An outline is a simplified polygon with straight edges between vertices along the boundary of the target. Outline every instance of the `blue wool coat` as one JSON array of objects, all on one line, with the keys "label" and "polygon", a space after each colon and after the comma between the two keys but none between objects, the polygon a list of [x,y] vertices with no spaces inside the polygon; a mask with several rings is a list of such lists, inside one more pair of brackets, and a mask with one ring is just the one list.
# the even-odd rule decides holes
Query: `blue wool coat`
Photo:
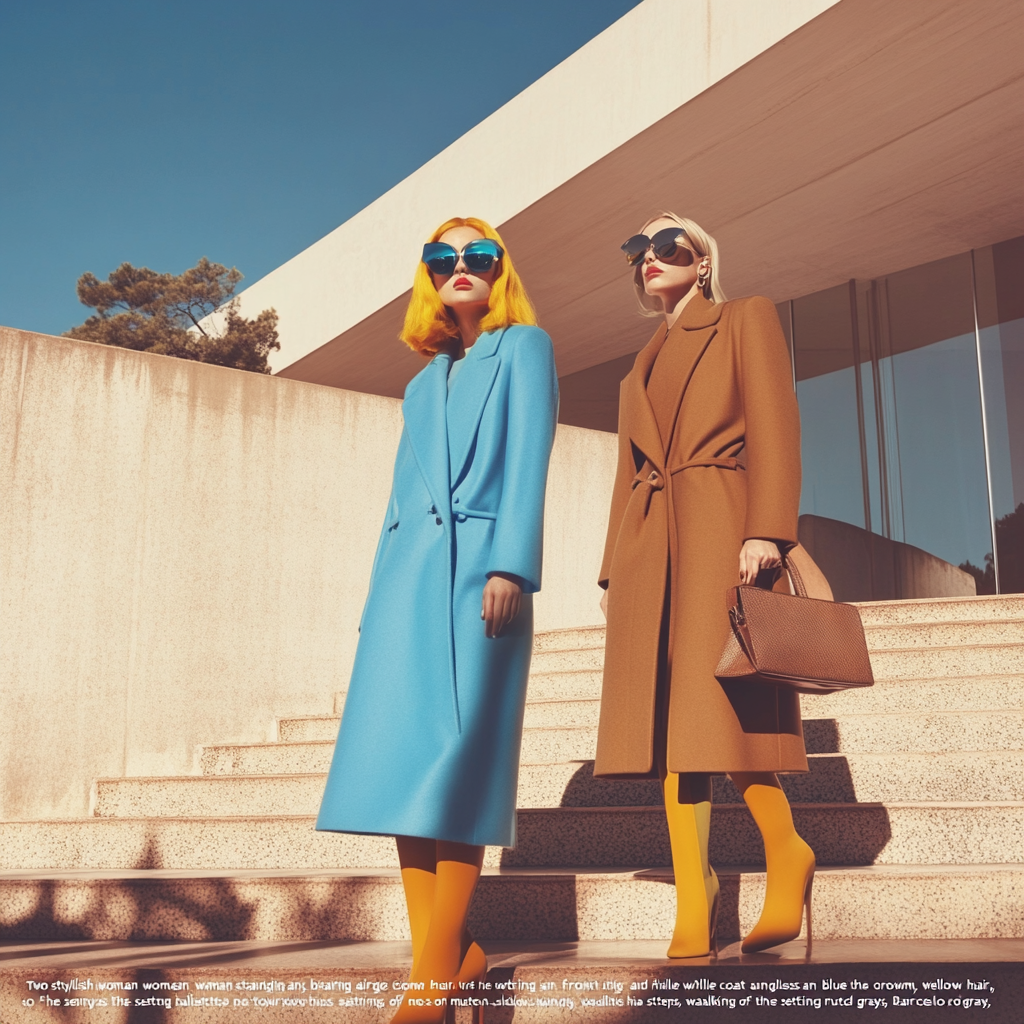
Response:
[{"label": "blue wool coat", "polygon": [[[396,458],[392,492],[374,563],[348,695],[317,824],[319,830],[427,837],[479,845],[514,846],[516,793],[524,706],[532,645],[532,594],[540,589],[545,483],[557,416],[557,382],[550,338],[539,328],[517,325],[481,335],[469,350],[448,394],[449,354],[439,354],[408,384],[403,405],[404,427]],[[487,639],[481,617],[482,592],[490,573],[513,573],[525,581],[521,612],[497,639]]]}]

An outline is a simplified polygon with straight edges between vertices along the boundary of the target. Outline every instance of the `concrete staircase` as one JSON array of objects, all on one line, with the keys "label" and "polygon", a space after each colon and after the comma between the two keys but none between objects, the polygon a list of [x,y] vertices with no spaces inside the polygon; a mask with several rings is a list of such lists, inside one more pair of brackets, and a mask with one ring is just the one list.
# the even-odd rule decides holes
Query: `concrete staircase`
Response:
[{"label": "concrete staircase", "polygon": [[[810,774],[784,777],[798,828],[816,851],[815,933],[822,938],[906,939],[1024,937],[1024,595],[866,604],[861,606],[877,682],[873,689],[803,699]],[[93,816],[83,819],[0,823],[0,934],[9,939],[133,939],[392,940],[406,937],[405,910],[392,840],[316,833],[313,825],[345,695],[337,694],[333,715],[279,720],[277,742],[210,746],[201,753],[201,774],[187,777],[99,779],[95,784]],[[592,775],[604,640],[602,627],[538,634],[531,675],[519,787],[518,848],[489,850],[470,924],[479,938],[512,941],[668,939],[675,913],[668,841],[657,783],[596,781]],[[724,886],[720,934],[730,940],[753,926],[763,899],[763,850],[752,820],[729,781],[717,778],[710,854]]]}]

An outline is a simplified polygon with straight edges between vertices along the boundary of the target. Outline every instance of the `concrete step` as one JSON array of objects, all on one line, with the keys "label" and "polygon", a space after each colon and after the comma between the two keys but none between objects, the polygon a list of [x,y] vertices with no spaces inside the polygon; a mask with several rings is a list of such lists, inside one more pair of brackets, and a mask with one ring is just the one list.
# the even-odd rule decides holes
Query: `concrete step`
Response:
[{"label": "concrete step", "polygon": [[545,649],[533,654],[531,662],[531,674],[557,672],[599,671],[603,670],[604,650],[604,646],[581,648],[559,650],[555,649]]},{"label": "concrete step", "polygon": [[1018,673],[938,678],[905,678],[877,681],[872,687],[826,695],[809,695],[801,698],[801,708],[804,719],[842,717],[846,715],[960,711],[1024,710],[1024,677]]},{"label": "concrete step", "polygon": [[534,640],[534,655],[541,652],[591,648],[604,649],[606,630],[602,624],[590,626],[538,632]]},{"label": "concrete step", "polygon": [[[1005,674],[927,678],[904,678],[877,681],[873,687],[824,695],[807,696],[801,700],[804,718],[824,718],[850,714],[882,714],[892,712],[973,710],[1024,710],[1024,674]],[[552,701],[600,700],[603,674],[596,670],[531,674],[526,706]]]},{"label": "concrete step", "polygon": [[556,727],[529,728],[523,730],[520,764],[552,764],[593,759],[596,753],[597,727],[558,728]]},{"label": "concrete step", "polygon": [[[957,711],[838,715],[834,717],[806,719],[804,723],[805,742],[808,753],[855,752],[922,752],[989,749],[994,750],[1024,750],[1024,710]],[[597,728],[600,711],[600,701],[551,701],[527,705],[524,723],[528,729],[577,728]]]},{"label": "concrete step", "polygon": [[1024,644],[994,644],[988,645],[937,647],[897,650],[875,650],[870,657],[873,673],[876,680],[885,680],[907,678],[952,678],[966,676],[1010,674],[1024,674]]},{"label": "concrete step", "polygon": [[946,711],[930,713],[856,715],[806,720],[804,724],[805,745],[808,753],[934,753],[982,750],[1001,751],[1024,750],[1024,711]]},{"label": "concrete step", "polygon": [[[1024,802],[996,803],[793,804],[797,824],[823,864],[898,863],[996,863],[1024,861]],[[644,863],[651,866],[671,864],[661,804],[651,802],[640,806],[564,807],[519,810],[517,849],[503,852],[500,863],[518,866],[569,865],[583,867]],[[245,777],[222,776],[169,779],[160,787],[144,779],[108,780],[99,795],[97,815],[105,819],[246,818],[316,816],[325,776]],[[712,851],[716,863],[756,863],[763,857],[760,838],[743,804],[715,804]],[[336,866],[368,866],[362,860],[336,862]],[[115,866],[134,866],[131,858],[119,860]],[[199,820],[196,831],[200,835],[208,824]],[[350,855],[361,856],[358,844]],[[393,855],[388,845],[388,865]],[[132,823],[126,833],[134,835]]]},{"label": "concrete step", "polygon": [[[961,646],[926,646],[896,649],[876,649],[871,651],[871,664],[876,679],[917,678],[936,678],[1017,673],[1024,673],[1024,644],[1015,642]],[[561,651],[544,651],[533,656],[533,670],[538,673],[595,672],[603,668],[603,648],[589,648]]]},{"label": "concrete step", "polygon": [[[1014,751],[1024,749],[1024,711],[951,711],[946,712],[887,715],[856,715],[809,720],[804,723],[805,742],[808,753],[934,753],[965,751]],[[524,730],[521,760],[523,764],[553,763],[592,759],[596,753],[598,702],[560,702],[546,707],[535,705],[530,708],[530,727]],[[564,726],[538,724],[542,721],[571,723]]]},{"label": "concrete step", "polygon": [[[974,752],[891,754],[862,753],[854,754],[814,754],[809,756],[810,773],[779,776],[784,789],[794,802],[880,802],[1015,801],[1024,800],[1024,752],[982,751]],[[739,795],[725,777],[715,780],[716,799],[728,803],[739,801]]]},{"label": "concrete step", "polygon": [[[938,804],[793,804],[794,824],[814,850],[819,865],[1024,863],[1024,801],[1002,803]],[[671,853],[663,808],[657,806],[633,808],[550,809],[518,812],[517,848],[504,851],[500,864],[511,867],[610,867],[625,864],[671,867]],[[708,853],[714,866],[764,864],[764,850],[761,836],[745,804],[715,805]]]},{"label": "concrete step", "polygon": [[1024,619],[1024,595],[1002,595],[875,602],[856,603],[865,627],[883,624],[900,624],[929,622],[974,621],[990,621],[1000,619]]},{"label": "concrete step", "polygon": [[336,740],[341,720],[340,715],[330,716],[310,716],[279,719],[277,724],[278,732],[278,740],[282,742],[295,742]]},{"label": "concrete step", "polygon": [[[791,798],[802,802],[1015,800],[1024,799],[1024,751],[979,751],[970,752],[810,754],[810,773],[783,776],[783,785]],[[525,731],[517,803],[520,808],[555,805],[589,787],[596,729],[539,729]],[[330,763],[334,742],[312,741],[299,743],[236,745],[203,748],[203,775],[277,775],[326,773]],[[630,804],[647,801],[630,799]]]},{"label": "concrete step", "polygon": [[329,769],[335,743],[332,739],[328,740],[293,742],[213,745],[202,747],[200,754],[201,772],[205,775],[268,775],[326,773]]},{"label": "concrete step", "polygon": [[[996,597],[959,598],[857,603],[870,647],[881,645],[887,647],[918,646],[921,642],[942,647],[962,643],[1024,642],[1024,600],[1019,594]],[[582,649],[603,649],[605,641],[605,626],[596,626],[541,632],[535,636],[534,654]]]},{"label": "concrete step", "polygon": [[[1024,755],[1020,752],[974,752],[943,754],[810,754],[808,773],[779,776],[790,801],[802,803],[1016,801],[1024,799]],[[521,766],[517,802],[520,808],[563,806],[600,806],[661,804],[662,798],[657,781],[593,779],[593,761],[582,760],[572,763]],[[740,803],[739,794],[725,776],[714,778],[715,801],[719,803]]]},{"label": "concrete step", "polygon": [[244,776],[236,775],[188,776],[156,778],[141,777],[97,780],[94,787],[93,815],[104,818],[156,818],[161,817],[194,818],[233,816],[255,817],[272,816],[317,815],[327,779],[326,773]]},{"label": "concrete step", "polygon": [[543,672],[531,671],[527,692],[527,703],[552,700],[577,700],[600,699],[602,687],[603,669],[584,669],[584,670],[561,672]]},{"label": "concrete step", "polygon": [[[0,927],[8,941],[28,938],[39,941],[71,936],[84,940],[391,941],[408,938],[405,903],[397,870],[346,872],[149,872],[7,875],[0,882]],[[816,939],[880,939],[1020,938],[1024,933],[1024,867],[893,866],[819,869],[814,884],[814,923]],[[467,923],[480,940],[569,942],[576,941],[667,940],[675,919],[675,891],[668,869],[582,873],[507,869],[482,875]],[[718,935],[731,942],[754,926],[764,900],[764,873],[738,870],[720,871],[722,891]]]},{"label": "concrete step", "polygon": [[865,626],[865,636],[870,651],[918,649],[922,648],[991,645],[1024,645],[1024,619],[1002,619],[998,620],[977,620],[938,622],[919,622],[900,624],[881,623]]}]

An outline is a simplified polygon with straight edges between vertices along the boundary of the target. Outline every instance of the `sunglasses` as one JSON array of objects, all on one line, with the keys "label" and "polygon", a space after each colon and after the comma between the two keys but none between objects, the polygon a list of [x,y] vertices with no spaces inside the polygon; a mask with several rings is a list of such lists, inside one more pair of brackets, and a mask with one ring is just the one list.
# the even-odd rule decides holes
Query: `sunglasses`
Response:
[{"label": "sunglasses", "polygon": [[475,273],[484,273],[490,270],[496,261],[504,255],[503,248],[491,239],[476,239],[465,246],[461,254],[449,244],[438,242],[426,243],[423,249],[422,260],[434,274],[445,276],[453,274],[460,257],[468,270]]},{"label": "sunglasses", "polygon": [[630,266],[638,266],[645,258],[648,251],[652,250],[656,259],[666,262],[672,262],[678,257],[679,265],[690,265],[695,254],[688,246],[678,244],[679,237],[689,238],[681,227],[668,227],[657,232],[651,237],[641,233],[633,236],[620,246]]}]

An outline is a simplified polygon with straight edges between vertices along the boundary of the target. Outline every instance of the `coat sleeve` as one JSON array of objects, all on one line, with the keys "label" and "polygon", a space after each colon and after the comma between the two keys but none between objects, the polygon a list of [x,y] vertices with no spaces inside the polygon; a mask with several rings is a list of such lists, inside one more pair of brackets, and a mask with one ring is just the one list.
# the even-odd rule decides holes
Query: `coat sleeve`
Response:
[{"label": "coat sleeve", "polygon": [[747,508],[743,539],[763,538],[789,545],[797,543],[797,523],[801,485],[800,422],[788,347],[774,306],[769,299],[758,296],[741,301],[737,326],[741,390],[745,428],[745,447],[747,478]]},{"label": "coat sleeve", "polygon": [[545,495],[548,467],[557,422],[558,386],[551,340],[543,330],[531,327],[518,327],[510,362],[507,435],[502,490],[487,570],[488,576],[498,572],[516,575],[524,579],[524,593],[540,591]]},{"label": "coat sleeve", "polygon": [[623,421],[623,404],[620,385],[619,419],[618,428],[618,456],[616,473],[612,494],[605,548],[598,583],[601,587],[607,589],[612,561],[622,519],[631,494],[631,484],[636,472],[628,429]]}]

